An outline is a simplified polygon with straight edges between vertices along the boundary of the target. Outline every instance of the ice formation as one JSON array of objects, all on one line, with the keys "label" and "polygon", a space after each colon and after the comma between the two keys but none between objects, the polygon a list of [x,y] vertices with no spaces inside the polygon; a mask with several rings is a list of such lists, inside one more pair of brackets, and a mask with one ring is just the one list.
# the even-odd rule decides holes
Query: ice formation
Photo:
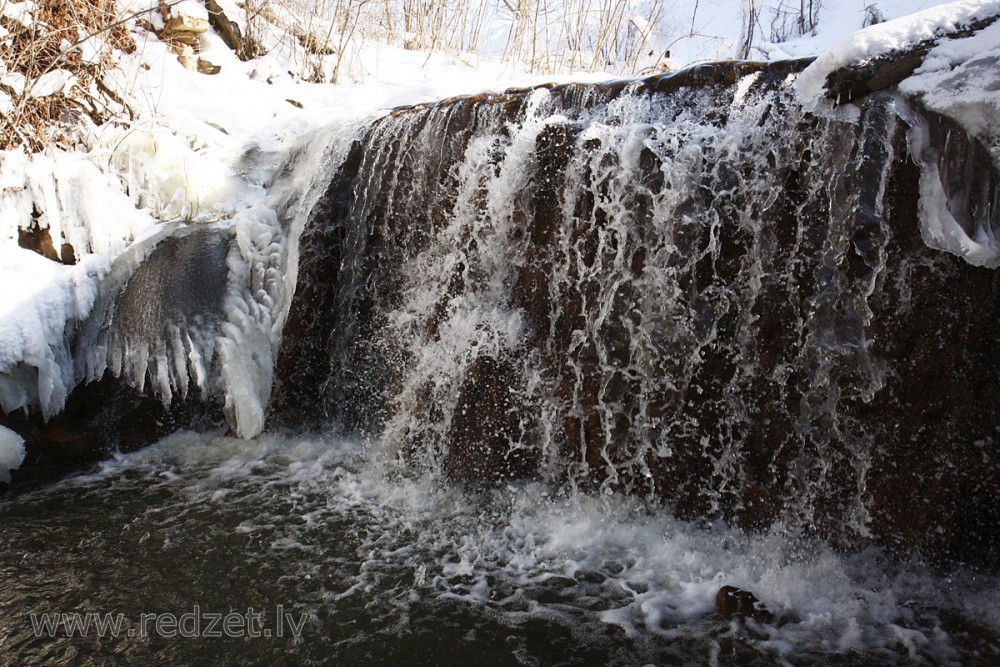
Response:
[{"label": "ice formation", "polygon": [[[120,189],[115,178],[101,171],[85,154],[54,152],[28,156],[22,152],[0,153],[0,251],[5,259],[0,265],[0,405],[7,412],[38,404],[46,418],[58,412],[76,382],[69,339],[73,325],[88,315],[97,296],[99,282],[109,269],[111,259],[153,226],[150,217],[135,209]],[[20,230],[31,225],[47,231],[54,247],[70,244],[78,260],[74,266],[64,266],[17,246]]]},{"label": "ice formation", "polygon": [[10,482],[10,471],[19,468],[24,459],[25,455],[24,443],[23,438],[15,432],[0,425],[0,481]]}]

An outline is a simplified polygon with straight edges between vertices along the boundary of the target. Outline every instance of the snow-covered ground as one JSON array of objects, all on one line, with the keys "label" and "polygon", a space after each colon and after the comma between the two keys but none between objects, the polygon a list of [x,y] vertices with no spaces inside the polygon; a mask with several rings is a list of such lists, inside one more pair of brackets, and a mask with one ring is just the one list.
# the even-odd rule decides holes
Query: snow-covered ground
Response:
[{"label": "snow-covered ground", "polygon": [[[211,76],[184,69],[166,43],[137,25],[131,31],[139,47],[133,54],[116,53],[117,67],[105,78],[135,110],[135,120],[79,129],[77,150],[50,149],[40,154],[0,153],[0,408],[7,412],[37,403],[48,416],[58,411],[75,383],[102,370],[100,359],[82,369],[75,366],[65,339],[70,328],[89,314],[98,297],[99,283],[127,247],[157,234],[163,223],[227,225],[234,228],[243,254],[234,266],[237,273],[284,266],[294,259],[277,239],[279,210],[304,182],[298,181],[276,189],[271,177],[289,154],[311,162],[297,173],[317,172],[336,145],[342,147],[359,121],[394,106],[554,80],[599,80],[611,74],[531,75],[497,59],[413,50],[368,39],[354,42],[348,80],[336,85],[302,82],[303,53],[275,37],[264,57],[242,63],[212,30],[201,36],[201,56],[222,68]],[[967,21],[1000,12],[998,0],[823,2],[814,32],[772,44],[759,25],[751,55],[779,58],[824,54],[798,81],[806,101],[817,99],[829,70],[919,41]],[[284,316],[265,310],[290,296],[295,268],[265,295],[233,295],[233,309],[243,312],[226,332],[221,354],[230,354],[230,385],[248,393],[229,396],[242,436],[260,431],[268,393],[246,388],[270,381],[268,365]],[[972,39],[941,45],[903,88],[945,114],[954,108],[957,95],[966,107],[960,119],[996,146],[998,100],[981,85],[984,52],[1000,60],[1000,29],[995,27]],[[740,0],[679,0],[666,4],[659,26],[660,39],[669,46],[671,67],[737,54],[744,21]],[[49,230],[55,247],[71,243],[79,262],[65,267],[18,246],[18,232],[34,221]],[[123,15],[145,11],[157,5],[151,0],[119,0]],[[207,17],[202,3],[186,0],[172,10],[196,17]],[[234,1],[219,3],[245,29],[246,21]],[[962,241],[952,228],[943,246],[960,253]],[[4,443],[2,464],[13,468],[15,447]],[[995,260],[998,251],[987,238],[982,252]],[[30,8],[27,3],[5,3],[5,12]],[[868,22],[906,17],[856,32]],[[154,12],[141,15],[156,26],[163,20]],[[256,345],[253,359],[239,351]],[[504,32],[501,21],[492,27],[492,35]],[[780,4],[763,2],[764,11]]]}]

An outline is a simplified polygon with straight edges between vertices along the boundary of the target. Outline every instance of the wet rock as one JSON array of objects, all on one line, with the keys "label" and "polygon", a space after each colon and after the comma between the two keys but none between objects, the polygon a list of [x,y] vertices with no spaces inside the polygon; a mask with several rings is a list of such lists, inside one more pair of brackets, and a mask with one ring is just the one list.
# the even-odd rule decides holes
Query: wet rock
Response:
[{"label": "wet rock", "polygon": [[466,378],[460,390],[449,441],[450,446],[444,462],[444,470],[450,477],[469,482],[495,483],[513,477],[524,477],[537,467],[537,454],[531,447],[523,446],[524,428],[521,422],[522,412],[517,389],[517,374],[510,359],[497,359],[493,357],[478,357],[466,372]]},{"label": "wet rock", "polygon": [[753,593],[736,587],[727,585],[719,589],[716,598],[717,613],[724,618],[743,617],[749,617],[761,622],[768,623],[774,620],[774,616]]},{"label": "wet rock", "polygon": [[71,393],[63,412],[46,423],[37,410],[0,415],[0,424],[18,433],[25,441],[26,457],[20,468],[12,472],[12,484],[57,478],[117,452],[135,451],[151,444],[181,428],[206,431],[223,429],[225,422],[221,404],[205,400],[195,391],[167,406],[150,392],[138,392],[123,379],[115,378],[109,373],[97,381],[79,386]]}]

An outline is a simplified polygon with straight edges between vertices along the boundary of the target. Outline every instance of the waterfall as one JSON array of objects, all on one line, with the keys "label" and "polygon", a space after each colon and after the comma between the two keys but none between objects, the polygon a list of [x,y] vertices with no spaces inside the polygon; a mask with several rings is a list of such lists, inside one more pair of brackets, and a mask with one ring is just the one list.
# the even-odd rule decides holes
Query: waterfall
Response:
[{"label": "waterfall", "polygon": [[[181,427],[228,428],[246,439],[268,427],[288,431],[336,429],[366,442],[368,455],[408,471],[486,487],[512,478],[538,480],[569,492],[638,495],[661,503],[680,520],[720,520],[753,530],[777,525],[845,547],[877,541],[942,557],[997,562],[999,480],[995,407],[1000,401],[1000,294],[993,269],[1000,263],[1000,172],[996,153],[982,138],[891,87],[840,106],[803,107],[795,82],[807,60],[773,63],[717,63],[641,80],[547,86],[456,98],[319,130],[285,157],[247,152],[247,171],[258,190],[247,207],[209,225],[166,224],[122,253],[103,277],[89,316],[68,323],[56,365],[67,386],[84,381],[49,425],[29,414],[4,418],[25,437],[30,460],[86,455],[87,448],[135,449]],[[23,364],[1,388],[8,403],[21,406],[45,378]]]},{"label": "waterfall", "polygon": [[996,169],[985,152],[975,193],[954,178],[956,142],[943,119],[914,109],[895,92],[877,93],[828,115],[803,111],[790,84],[802,63],[725,63],[652,79],[595,86],[575,84],[476,96],[395,111],[369,125],[354,143],[313,210],[300,242],[298,282],[277,364],[269,419],[277,427],[337,425],[368,436],[376,450],[412,468],[477,483],[527,476],[599,493],[626,492],[663,498],[680,517],[719,517],[753,527],[779,521],[850,544],[875,534],[890,541],[918,536],[930,550],[988,543],[996,466],[963,465],[979,456],[994,463],[991,400],[1000,397],[989,341],[997,328],[992,272],[928,247],[926,217],[927,193],[936,187],[959,228],[971,237],[996,228]]}]

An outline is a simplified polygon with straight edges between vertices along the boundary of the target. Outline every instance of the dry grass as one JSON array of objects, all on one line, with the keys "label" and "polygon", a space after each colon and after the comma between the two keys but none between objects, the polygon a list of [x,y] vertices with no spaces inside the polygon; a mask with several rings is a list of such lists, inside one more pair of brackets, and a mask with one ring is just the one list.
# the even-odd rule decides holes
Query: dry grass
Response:
[{"label": "dry grass", "polygon": [[[126,104],[102,82],[102,76],[110,65],[113,51],[133,52],[136,46],[116,9],[115,0],[37,0],[29,20],[20,21],[0,15],[0,55],[7,72],[0,81],[0,91],[11,99],[6,109],[0,108],[0,149],[10,149],[22,146],[34,152],[54,143],[69,143],[64,131],[86,115],[96,124],[102,124],[117,114],[129,112]],[[60,71],[67,73],[76,78],[68,89],[48,95],[40,95],[39,84],[47,74]],[[12,5],[8,0],[0,0],[0,11]],[[94,57],[84,59],[87,52],[94,53]]]}]

